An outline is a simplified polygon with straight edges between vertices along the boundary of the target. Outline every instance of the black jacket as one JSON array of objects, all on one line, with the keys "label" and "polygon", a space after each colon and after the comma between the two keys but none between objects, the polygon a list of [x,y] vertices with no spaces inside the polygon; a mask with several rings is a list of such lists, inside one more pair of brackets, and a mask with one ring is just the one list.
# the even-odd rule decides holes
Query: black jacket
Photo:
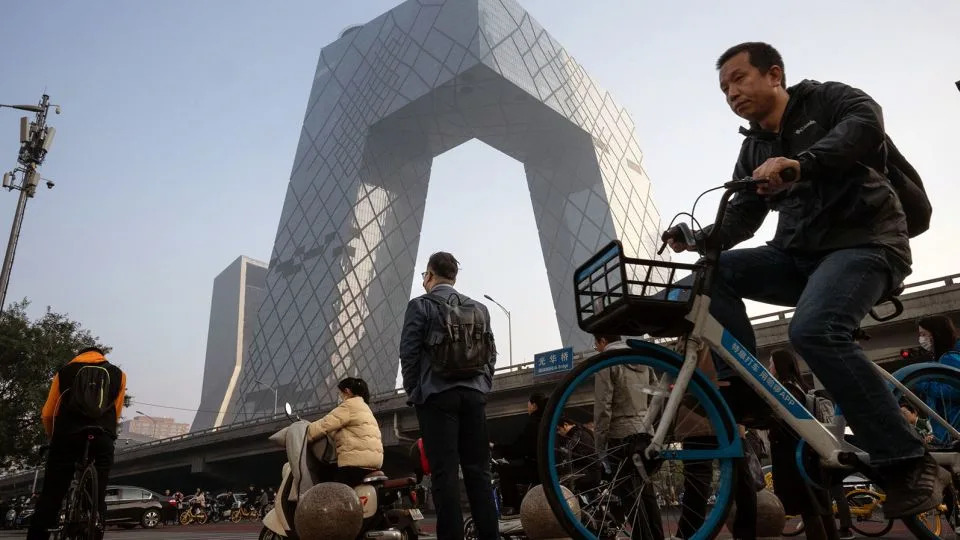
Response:
[{"label": "black jacket", "polygon": [[503,457],[513,460],[522,459],[529,465],[534,465],[538,462],[537,454],[538,456],[537,448],[540,424],[543,418],[543,414],[539,409],[532,414],[528,415],[523,430],[517,439],[503,449]]},{"label": "black jacket", "polygon": [[566,435],[559,437],[560,443],[560,452],[559,463],[566,465],[561,469],[561,474],[575,474],[582,475],[574,483],[579,489],[584,490],[597,486],[601,479],[601,469],[600,462],[597,456],[595,440],[592,432],[580,426],[574,426]]},{"label": "black jacket", "polygon": [[[734,179],[750,176],[753,170],[770,157],[784,156],[801,161],[801,179],[782,192],[767,197],[752,193],[740,193],[733,198],[727,208],[720,234],[723,249],[728,249],[753,236],[770,210],[779,212],[778,227],[770,245],[795,254],[815,255],[845,248],[872,246],[885,246],[906,265],[912,263],[905,217],[898,198],[885,174],[886,154],[881,107],[862,91],[841,83],[805,80],[787,90],[790,95],[779,133],[766,132],[754,125],[750,129],[740,128],[745,137],[733,175]],[[701,234],[709,233],[710,225]]]}]

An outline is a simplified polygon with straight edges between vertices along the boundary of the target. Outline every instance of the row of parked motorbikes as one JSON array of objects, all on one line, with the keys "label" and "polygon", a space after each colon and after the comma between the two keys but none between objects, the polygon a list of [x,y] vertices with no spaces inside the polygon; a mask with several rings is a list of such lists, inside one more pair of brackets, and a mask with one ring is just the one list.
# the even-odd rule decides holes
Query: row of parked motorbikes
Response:
[{"label": "row of parked motorbikes", "polygon": [[13,502],[8,506],[0,517],[0,528],[9,529],[21,529],[26,527],[32,514],[34,513],[33,502],[25,497],[20,498],[22,499]]}]

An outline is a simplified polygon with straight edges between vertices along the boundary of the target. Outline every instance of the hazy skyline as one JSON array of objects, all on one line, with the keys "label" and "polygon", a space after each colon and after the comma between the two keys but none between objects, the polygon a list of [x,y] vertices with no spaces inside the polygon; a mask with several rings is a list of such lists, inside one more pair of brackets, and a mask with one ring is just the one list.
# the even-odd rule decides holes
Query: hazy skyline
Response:
[{"label": "hazy skyline", "polygon": [[[7,303],[29,296],[32,316],[40,315],[47,305],[78,320],[115,349],[111,358],[129,372],[129,390],[145,413],[192,421],[193,412],[147,406],[145,402],[194,410],[199,402],[213,278],[239,255],[269,260],[319,51],[349,25],[370,20],[399,2],[287,2],[266,6],[259,2],[51,3],[8,3],[0,20],[0,103],[34,103],[45,90],[64,112],[49,118],[58,135],[41,174],[57,182],[55,190],[41,189],[28,206]],[[884,107],[887,130],[923,176],[935,207],[931,231],[913,241],[914,273],[907,282],[960,272],[953,234],[960,222],[952,207],[960,194],[950,162],[957,147],[960,95],[952,82],[960,78],[960,6],[955,2],[904,3],[891,1],[806,2],[803,9],[765,2],[739,4],[523,0],[519,1],[632,115],[662,220],[689,209],[697,193],[728,179],[742,139],[736,129],[743,123],[724,105],[713,64],[725,47],[744,40],[768,40],[781,50],[789,83],[802,79],[839,80],[865,89]],[[514,357],[519,362],[560,344],[522,165],[474,140],[435,159],[417,262],[419,272],[431,251],[452,250],[462,262],[461,289],[476,297],[488,293],[513,311]],[[15,167],[18,111],[0,108],[0,171]],[[16,201],[16,192],[0,194],[0,233],[5,239]],[[494,308],[493,325],[506,364],[506,318]],[[743,245],[757,245],[770,238],[777,216],[771,216],[756,237]],[[697,210],[702,223],[710,222],[716,198],[707,196]],[[446,225],[454,220],[475,225],[460,231]],[[419,290],[418,272],[410,290]]]}]

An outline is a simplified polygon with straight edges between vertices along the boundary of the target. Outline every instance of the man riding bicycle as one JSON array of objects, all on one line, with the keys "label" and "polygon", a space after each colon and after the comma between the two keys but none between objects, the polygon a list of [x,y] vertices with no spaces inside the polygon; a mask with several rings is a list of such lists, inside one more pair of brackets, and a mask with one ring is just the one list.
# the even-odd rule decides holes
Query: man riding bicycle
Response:
[{"label": "man riding bicycle", "polygon": [[[118,421],[123,408],[126,383],[126,373],[107,361],[102,350],[96,347],[89,347],[82,350],[54,376],[41,416],[45,430],[50,441],[42,491],[27,536],[28,540],[49,539],[49,530],[57,526],[62,503],[89,438],[89,458],[94,461],[97,474],[97,498],[101,520],[106,510],[104,499],[110,468],[112,464]],[[102,524],[96,535],[103,537]]]},{"label": "man riding bicycle", "polygon": [[[757,343],[742,299],[797,307],[788,331],[791,342],[842,409],[860,447],[868,452],[887,496],[883,511],[888,518],[916,515],[937,505],[948,476],[925,451],[922,441],[903,419],[894,397],[854,339],[854,332],[872,307],[910,274],[911,255],[905,214],[886,174],[886,146],[881,109],[866,93],[838,82],[803,81],[787,89],[781,55],[767,43],[744,43],[728,49],[717,61],[721,88],[732,111],[750,122],[733,175],[734,180],[750,176],[768,181],[754,192],[739,193],[728,205],[718,237],[725,252],[720,255],[717,280],[711,293],[710,313],[755,355]],[[722,390],[738,420],[769,409],[724,363],[718,362]],[[775,237],[766,246],[732,250],[735,245],[753,236],[771,209],[780,213]],[[663,236],[674,251],[694,250],[674,228]],[[712,225],[694,235],[701,245]]]}]

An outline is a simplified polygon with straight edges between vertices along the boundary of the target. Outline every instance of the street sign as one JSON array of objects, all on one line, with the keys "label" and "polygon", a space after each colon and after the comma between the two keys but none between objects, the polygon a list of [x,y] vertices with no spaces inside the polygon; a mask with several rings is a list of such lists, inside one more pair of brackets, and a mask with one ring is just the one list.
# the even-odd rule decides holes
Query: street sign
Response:
[{"label": "street sign", "polygon": [[534,376],[545,375],[563,372],[572,370],[573,364],[573,351],[572,347],[565,348],[536,354],[534,357]]}]

